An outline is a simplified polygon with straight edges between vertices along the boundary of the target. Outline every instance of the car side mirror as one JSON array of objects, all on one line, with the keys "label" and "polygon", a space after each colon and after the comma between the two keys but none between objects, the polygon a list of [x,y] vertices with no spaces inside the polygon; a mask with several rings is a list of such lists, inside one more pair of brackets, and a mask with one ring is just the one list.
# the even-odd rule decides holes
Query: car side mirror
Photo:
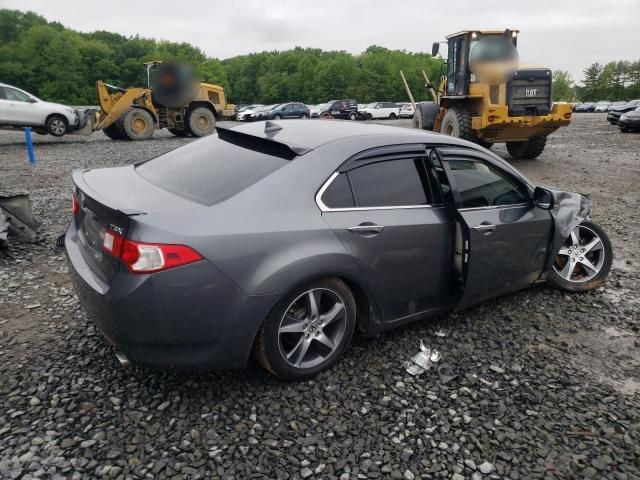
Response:
[{"label": "car side mirror", "polygon": [[435,57],[439,52],[439,46],[440,46],[439,42],[434,42],[432,45],[432,57]]},{"label": "car side mirror", "polygon": [[550,210],[554,208],[555,204],[555,196],[552,191],[541,187],[535,187],[533,194],[533,202],[535,206],[544,210]]}]

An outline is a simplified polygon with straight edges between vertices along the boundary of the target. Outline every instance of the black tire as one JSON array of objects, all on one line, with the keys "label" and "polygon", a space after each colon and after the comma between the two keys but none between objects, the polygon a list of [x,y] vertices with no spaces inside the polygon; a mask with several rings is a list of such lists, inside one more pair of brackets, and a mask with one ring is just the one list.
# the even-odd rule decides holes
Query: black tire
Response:
[{"label": "black tire", "polygon": [[353,112],[349,114],[348,118],[353,121],[357,120],[357,114],[354,112]]},{"label": "black tire", "polygon": [[203,137],[212,134],[215,130],[216,119],[214,114],[208,107],[194,107],[189,113],[187,117],[190,133],[196,137]]},{"label": "black tire", "polygon": [[[310,378],[334,365],[343,353],[349,343],[356,325],[356,306],[354,298],[350,290],[344,282],[336,278],[325,278],[310,282],[294,290],[281,299],[271,312],[263,323],[258,333],[254,347],[255,356],[259,362],[265,369],[283,380],[291,380],[296,381]],[[344,327],[341,331],[341,336],[335,347],[321,363],[307,368],[298,367],[291,365],[282,352],[279,331],[281,323],[288,312],[292,312],[297,302],[302,300],[310,290],[320,290],[328,292],[329,297],[338,298],[344,306]],[[313,333],[299,333],[300,337],[294,337],[292,344],[304,336],[310,337],[309,343],[315,338]],[[314,327],[314,332],[316,328],[322,331],[323,336],[327,327]],[[317,312],[322,311],[321,301]],[[316,319],[320,320],[323,316],[319,315]],[[312,351],[310,346],[307,352]]]},{"label": "black tire", "polygon": [[278,120],[282,119],[281,115],[277,114],[273,116],[273,120]]},{"label": "black tire", "polygon": [[[566,263],[572,261],[570,255],[564,255],[558,254],[549,273],[548,280],[551,284],[557,287],[568,291],[577,292],[592,290],[601,286],[608,275],[612,265],[613,255],[611,243],[609,238],[605,231],[598,225],[589,221],[584,221],[578,226],[591,231],[600,238],[602,249],[592,252],[586,252],[585,257],[591,254],[595,255],[600,253],[604,255],[599,271],[595,276],[584,281],[576,280],[567,280],[556,270],[565,267]],[[580,239],[578,250],[570,250],[571,253],[580,255],[580,245],[584,245],[584,241],[589,241],[588,239]],[[566,242],[571,249],[571,237],[569,237]],[[582,266],[584,273],[589,271]],[[590,260],[594,260],[593,256]],[[584,257],[577,257],[580,259]]]},{"label": "black tire", "polygon": [[306,114],[303,114],[300,118],[304,119],[308,119],[309,117],[309,115],[305,113]]},{"label": "black tire", "polygon": [[454,107],[447,110],[444,114],[440,128],[440,132],[447,135],[477,143],[479,142],[472,127],[472,113],[469,109],[462,107]]},{"label": "black tire", "polygon": [[45,125],[48,133],[53,136],[57,137],[61,137],[65,135],[68,131],[68,121],[64,116],[60,115],[52,115],[47,118]]},{"label": "black tire", "polygon": [[120,125],[119,125],[124,134],[129,140],[136,141],[146,140],[151,138],[155,129],[155,121],[152,115],[146,110],[134,107],[127,110],[121,118]]},{"label": "black tire", "polygon": [[115,122],[110,125],[102,130],[106,136],[113,140],[126,140],[127,138],[120,129],[117,123]]},{"label": "black tire", "polygon": [[397,117],[395,113],[391,113],[388,118],[391,120],[395,120]]},{"label": "black tire", "polygon": [[440,111],[439,106],[434,102],[420,102],[415,105],[415,111],[413,117],[413,128],[421,129],[430,131],[434,131],[435,122]]},{"label": "black tire", "polygon": [[175,136],[180,137],[185,137],[189,136],[190,132],[187,130],[179,130],[171,128],[167,128],[169,129],[167,130]]},{"label": "black tire", "polygon": [[511,157],[515,159],[535,159],[543,152],[546,145],[547,137],[545,136],[535,136],[526,141],[520,142],[507,142],[506,147]]}]

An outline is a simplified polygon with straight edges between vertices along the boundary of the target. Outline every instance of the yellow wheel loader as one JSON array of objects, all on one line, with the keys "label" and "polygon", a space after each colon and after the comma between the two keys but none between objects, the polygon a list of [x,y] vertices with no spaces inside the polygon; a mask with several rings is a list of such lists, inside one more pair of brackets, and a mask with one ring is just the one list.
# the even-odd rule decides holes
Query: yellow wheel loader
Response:
[{"label": "yellow wheel loader", "polygon": [[[521,159],[533,159],[540,155],[545,148],[547,136],[559,128],[570,123],[572,109],[570,103],[552,103],[552,71],[546,68],[522,68],[519,64],[517,49],[518,30],[499,31],[463,31],[446,37],[448,48],[446,66],[446,75],[442,76],[437,90],[427,81],[427,87],[431,90],[434,101],[417,102],[412,125],[421,129],[432,130],[478,143],[489,148],[495,143],[505,143],[511,157]],[[440,42],[435,42],[432,49],[432,56],[438,55]]]},{"label": "yellow wheel loader", "polygon": [[216,121],[234,115],[234,105],[227,104],[224,90],[222,86],[193,81],[190,69],[182,65],[155,61],[147,63],[148,86],[144,88],[136,87],[123,89],[98,80],[96,85],[99,102],[101,109],[93,130],[103,130],[106,135],[113,139],[144,140],[150,138],[156,129],[166,128],[176,136],[185,136],[192,135],[198,137],[206,136],[214,132]]}]

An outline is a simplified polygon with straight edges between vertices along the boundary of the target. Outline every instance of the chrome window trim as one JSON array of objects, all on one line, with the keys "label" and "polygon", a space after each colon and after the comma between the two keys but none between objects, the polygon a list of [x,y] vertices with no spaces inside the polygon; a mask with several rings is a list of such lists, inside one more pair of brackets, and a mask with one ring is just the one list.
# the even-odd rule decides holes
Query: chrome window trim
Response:
[{"label": "chrome window trim", "polygon": [[530,205],[526,201],[525,203],[513,204],[502,205],[498,205],[482,207],[471,207],[461,208],[457,210],[460,212],[472,211],[485,210],[505,209],[514,208],[518,208]]},{"label": "chrome window trim", "polygon": [[321,198],[325,191],[340,173],[341,172],[334,172],[319,189],[315,197],[315,201],[317,205],[322,212],[335,212],[358,211],[383,210],[408,209],[433,208],[433,205],[412,205],[392,206],[360,207],[332,208],[327,206],[323,203]]}]

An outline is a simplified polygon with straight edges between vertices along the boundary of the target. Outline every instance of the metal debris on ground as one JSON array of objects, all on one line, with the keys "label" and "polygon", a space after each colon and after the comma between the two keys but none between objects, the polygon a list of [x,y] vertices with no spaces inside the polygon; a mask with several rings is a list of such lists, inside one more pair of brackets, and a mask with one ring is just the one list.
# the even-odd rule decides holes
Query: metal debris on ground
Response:
[{"label": "metal debris on ground", "polygon": [[414,376],[421,374],[426,371],[434,364],[440,361],[441,357],[440,353],[436,350],[432,350],[426,347],[422,340],[420,343],[420,351],[415,355],[409,361],[405,362],[405,368],[408,373]]},{"label": "metal debris on ground", "polygon": [[0,194],[0,250],[6,250],[8,246],[7,234],[10,232],[32,242],[38,240],[38,230],[40,223],[36,219],[32,211],[31,202],[29,196],[23,193],[8,195]]}]

